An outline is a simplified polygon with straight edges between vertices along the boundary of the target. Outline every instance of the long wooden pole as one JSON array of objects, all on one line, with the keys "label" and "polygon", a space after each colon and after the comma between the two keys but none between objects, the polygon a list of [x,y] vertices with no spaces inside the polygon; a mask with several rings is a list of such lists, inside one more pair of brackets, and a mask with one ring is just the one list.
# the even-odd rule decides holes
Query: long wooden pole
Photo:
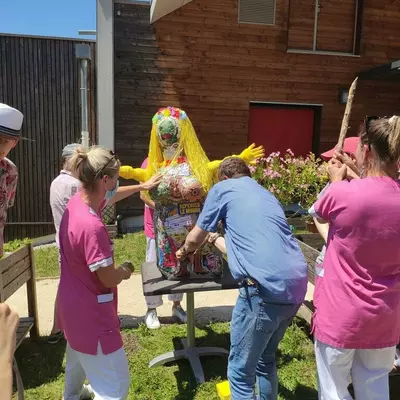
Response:
[{"label": "long wooden pole", "polygon": [[342,122],[341,129],[337,146],[337,151],[341,152],[343,149],[344,140],[345,140],[349,126],[349,123],[352,110],[353,102],[356,90],[358,79],[358,77],[356,77],[351,86],[349,90],[348,100],[346,106],[345,111]]}]

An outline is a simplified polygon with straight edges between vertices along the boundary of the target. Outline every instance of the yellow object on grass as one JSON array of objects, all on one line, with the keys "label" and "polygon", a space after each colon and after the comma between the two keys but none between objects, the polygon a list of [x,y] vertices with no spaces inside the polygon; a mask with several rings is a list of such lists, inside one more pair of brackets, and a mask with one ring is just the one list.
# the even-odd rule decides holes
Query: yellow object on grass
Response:
[{"label": "yellow object on grass", "polygon": [[229,383],[228,381],[224,381],[220,383],[219,383],[216,385],[217,389],[217,393],[220,399],[223,400],[230,400],[231,398],[230,392]]}]

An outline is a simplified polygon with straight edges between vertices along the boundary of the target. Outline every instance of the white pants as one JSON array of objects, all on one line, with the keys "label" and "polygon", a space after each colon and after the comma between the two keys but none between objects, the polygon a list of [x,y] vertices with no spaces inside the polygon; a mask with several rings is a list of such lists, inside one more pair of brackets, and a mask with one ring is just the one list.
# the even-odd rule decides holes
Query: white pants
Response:
[{"label": "white pants", "polygon": [[389,385],[388,374],[391,370],[393,366],[393,360],[395,352],[395,346],[389,348],[365,350],[343,349],[332,347],[316,340],[315,343],[315,349],[318,377],[319,400],[353,400],[347,388],[352,380],[356,400],[389,400]]},{"label": "white pants", "polygon": [[127,358],[123,348],[113,353],[106,355],[103,354],[100,343],[98,344],[98,354],[95,356],[82,353],[75,351],[67,343],[66,358],[65,387],[64,392],[64,400],[79,400],[81,391],[85,380],[87,378],[95,394],[94,400],[126,400],[128,395],[130,382],[130,378]]},{"label": "white pants", "polygon": [[[156,240],[151,238],[147,237],[146,238],[147,243],[146,248],[146,262],[153,262],[157,260],[156,249]],[[162,295],[156,295],[154,296],[145,296],[146,304],[149,309],[155,309],[163,304]],[[183,292],[178,294],[172,294],[168,295],[169,301],[182,301],[183,297]]]}]

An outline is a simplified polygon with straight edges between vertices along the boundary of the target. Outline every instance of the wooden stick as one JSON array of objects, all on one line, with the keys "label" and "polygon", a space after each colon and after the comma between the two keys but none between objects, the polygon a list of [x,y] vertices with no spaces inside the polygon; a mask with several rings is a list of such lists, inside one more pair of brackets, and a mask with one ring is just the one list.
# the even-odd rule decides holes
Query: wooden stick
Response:
[{"label": "wooden stick", "polygon": [[351,86],[349,91],[348,100],[346,106],[345,111],[342,122],[341,129],[337,146],[337,151],[341,152],[343,149],[344,140],[345,140],[349,126],[349,123],[355,94],[358,80],[358,77],[356,77]]}]

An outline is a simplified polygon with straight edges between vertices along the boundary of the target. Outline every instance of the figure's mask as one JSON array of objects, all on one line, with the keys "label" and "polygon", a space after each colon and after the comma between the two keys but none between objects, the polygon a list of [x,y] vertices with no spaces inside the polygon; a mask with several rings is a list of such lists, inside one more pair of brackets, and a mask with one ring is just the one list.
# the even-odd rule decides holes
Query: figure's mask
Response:
[{"label": "figure's mask", "polygon": [[165,117],[161,120],[159,122],[157,126],[157,134],[160,144],[167,159],[173,158],[178,148],[180,135],[180,129],[179,124],[177,120],[171,116]]},{"label": "figure's mask", "polygon": [[156,125],[157,137],[161,147],[164,154],[167,159],[171,159],[175,156],[179,146],[180,137],[181,133],[181,127],[179,123],[179,119],[183,120],[187,118],[186,113],[182,110],[172,107],[168,107],[158,111],[158,113],[153,117],[153,121]]}]

